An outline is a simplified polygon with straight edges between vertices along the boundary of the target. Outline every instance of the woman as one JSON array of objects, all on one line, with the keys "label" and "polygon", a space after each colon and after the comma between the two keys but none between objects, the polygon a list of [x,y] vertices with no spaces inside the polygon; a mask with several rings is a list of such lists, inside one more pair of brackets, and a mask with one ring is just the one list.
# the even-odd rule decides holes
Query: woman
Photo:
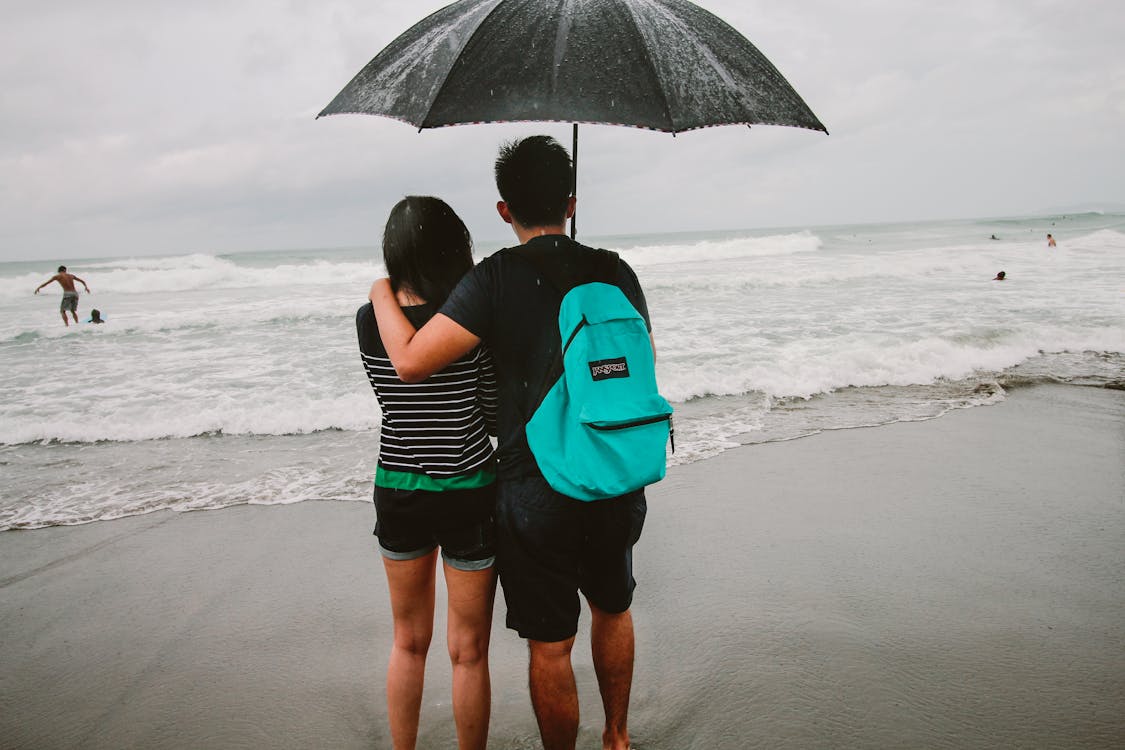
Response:
[{"label": "woman", "polygon": [[[357,330],[363,363],[383,413],[375,488],[376,530],[389,587],[394,625],[394,641],[389,662],[386,687],[390,728],[396,750],[416,747],[426,657],[433,629],[436,563],[440,547],[448,593],[448,648],[453,670],[453,707],[460,749],[486,747],[490,708],[490,682],[487,658],[495,589],[492,524],[494,460],[489,434],[495,432],[495,383],[486,351],[477,349],[420,384],[405,384],[398,378],[381,341],[370,302],[357,313]],[[390,212],[383,238],[384,263],[393,290],[406,315],[419,329],[440,307],[462,276],[473,266],[468,229],[447,204],[436,198],[411,196],[400,201]]]}]

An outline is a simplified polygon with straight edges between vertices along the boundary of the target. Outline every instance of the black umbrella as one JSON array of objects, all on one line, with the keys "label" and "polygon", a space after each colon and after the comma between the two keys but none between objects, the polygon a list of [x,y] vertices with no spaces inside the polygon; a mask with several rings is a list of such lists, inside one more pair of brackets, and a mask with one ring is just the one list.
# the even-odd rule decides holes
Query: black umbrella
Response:
[{"label": "black umbrella", "polygon": [[715,125],[738,124],[787,125],[828,132],[784,77],[750,42],[721,19],[685,0],[459,0],[422,20],[393,41],[366,65],[318,116],[343,113],[375,114],[398,119],[422,129],[458,124],[527,121],[574,122],[575,189],[576,193],[577,123],[625,125],[675,133]]}]

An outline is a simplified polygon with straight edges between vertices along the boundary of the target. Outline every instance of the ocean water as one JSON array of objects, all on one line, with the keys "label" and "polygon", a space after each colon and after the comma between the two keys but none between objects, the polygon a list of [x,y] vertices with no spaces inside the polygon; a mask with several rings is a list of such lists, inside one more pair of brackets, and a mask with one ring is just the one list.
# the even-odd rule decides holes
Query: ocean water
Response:
[{"label": "ocean water", "polygon": [[[0,263],[0,530],[83,523],[167,509],[179,511],[322,500],[368,501],[378,447],[379,410],[359,364],[353,320],[371,280],[383,272],[375,247],[298,251],[101,259],[67,263],[94,291],[79,302],[82,321],[95,306],[107,317],[106,325],[61,326],[58,285],[32,297],[32,291],[58,263]],[[583,239],[618,251],[632,264],[645,288],[654,325],[661,389],[677,408],[675,464],[699,461],[741,444],[799,438],[819,431],[934,418],[953,409],[988,406],[1022,385],[1050,381],[1094,388],[1125,382],[1125,214],[1085,213],[1019,218]],[[1046,232],[1057,237],[1059,247],[1047,249]],[[991,281],[1000,269],[1008,272],[1005,282]],[[480,257],[500,247],[481,244]]]}]

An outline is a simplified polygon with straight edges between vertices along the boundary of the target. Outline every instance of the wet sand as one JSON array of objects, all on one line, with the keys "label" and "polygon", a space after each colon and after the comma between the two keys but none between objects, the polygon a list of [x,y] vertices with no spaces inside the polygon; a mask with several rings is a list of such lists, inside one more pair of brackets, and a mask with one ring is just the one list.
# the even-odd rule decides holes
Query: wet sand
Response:
[{"label": "wet sand", "polygon": [[[933,421],[828,433],[787,443],[755,445],[674,470],[650,494],[649,519],[636,555],[638,659],[631,723],[637,750],[700,748],[870,748],[1119,747],[1125,732],[1125,392],[1052,385],[1016,391],[1001,405],[957,412]],[[391,630],[382,573],[370,532],[373,512],[365,503],[308,503],[180,514],[165,512],[84,526],[0,533],[0,748],[389,748],[381,688]],[[491,748],[533,748],[539,745],[526,692],[524,645],[502,628],[503,600],[498,601],[493,647],[494,705]],[[435,636],[423,711],[421,748],[455,747],[443,638]],[[580,747],[598,747],[600,711],[586,637],[580,636],[575,659],[584,712]]]}]

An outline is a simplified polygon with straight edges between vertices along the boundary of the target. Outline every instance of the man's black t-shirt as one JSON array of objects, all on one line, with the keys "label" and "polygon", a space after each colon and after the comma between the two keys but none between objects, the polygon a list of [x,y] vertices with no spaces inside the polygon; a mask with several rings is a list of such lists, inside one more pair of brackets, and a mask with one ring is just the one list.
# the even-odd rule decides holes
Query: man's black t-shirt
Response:
[{"label": "man's black t-shirt", "polygon": [[[539,274],[532,262],[510,251],[501,251],[485,259],[464,277],[439,311],[484,341],[492,353],[499,393],[498,420],[498,475],[506,479],[541,475],[527,445],[524,427],[544,389],[546,378],[561,344],[557,321],[562,295]],[[580,275],[582,270],[594,265],[598,252],[561,235],[551,235],[532,239],[517,252],[536,255],[538,262]],[[635,274],[625,262],[619,260],[616,283],[651,328],[646,301]]]}]

